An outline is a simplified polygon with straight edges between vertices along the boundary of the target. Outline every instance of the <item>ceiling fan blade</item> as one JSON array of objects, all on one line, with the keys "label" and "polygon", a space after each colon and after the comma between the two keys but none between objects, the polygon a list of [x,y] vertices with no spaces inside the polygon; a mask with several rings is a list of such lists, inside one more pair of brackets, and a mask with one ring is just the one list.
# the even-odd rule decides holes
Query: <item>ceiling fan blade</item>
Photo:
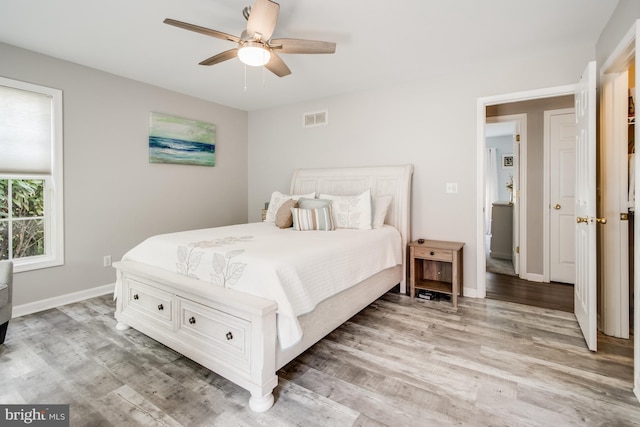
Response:
[{"label": "ceiling fan blade", "polygon": [[279,77],[283,77],[292,73],[284,62],[276,53],[272,51],[269,62],[265,66],[267,69],[275,74]]},{"label": "ceiling fan blade", "polygon": [[277,49],[278,53],[293,54],[330,54],[335,53],[336,47],[336,43],[321,41],[308,40],[298,39],[282,38],[280,39],[274,39],[270,41],[269,46],[273,49]]},{"label": "ceiling fan blade", "polygon": [[208,66],[217,64],[233,58],[237,57],[238,48],[234,48],[220,53],[211,57],[200,62],[199,65],[206,65]]},{"label": "ceiling fan blade", "polygon": [[238,37],[222,32],[207,28],[179,21],[172,19],[168,18],[163,21],[166,24],[174,26],[206,35],[238,43],[240,40]]},{"label": "ceiling fan blade", "polygon": [[279,11],[279,4],[269,0],[256,0],[255,4],[251,7],[251,11],[248,19],[246,32],[250,35],[260,34],[260,40],[266,41],[269,40],[275,28],[277,22]]}]

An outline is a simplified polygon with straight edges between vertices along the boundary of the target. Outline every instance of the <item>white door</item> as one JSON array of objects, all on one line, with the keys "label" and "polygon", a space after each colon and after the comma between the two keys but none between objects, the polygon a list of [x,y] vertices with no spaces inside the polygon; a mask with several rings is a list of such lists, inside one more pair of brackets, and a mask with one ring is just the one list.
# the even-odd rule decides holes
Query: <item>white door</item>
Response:
[{"label": "white door", "polygon": [[558,110],[545,112],[545,127],[548,133],[549,145],[549,170],[550,174],[549,183],[549,198],[550,202],[549,211],[549,277],[550,281],[574,284],[575,280],[575,202],[576,180],[576,118],[572,109],[568,110]]},{"label": "white door", "polygon": [[576,237],[576,279],[574,289],[574,311],[589,349],[593,351],[597,351],[596,296],[596,206],[595,202],[596,168],[596,64],[594,60],[587,65],[580,80],[575,95],[576,133],[576,190],[575,207],[576,221],[575,225]]}]

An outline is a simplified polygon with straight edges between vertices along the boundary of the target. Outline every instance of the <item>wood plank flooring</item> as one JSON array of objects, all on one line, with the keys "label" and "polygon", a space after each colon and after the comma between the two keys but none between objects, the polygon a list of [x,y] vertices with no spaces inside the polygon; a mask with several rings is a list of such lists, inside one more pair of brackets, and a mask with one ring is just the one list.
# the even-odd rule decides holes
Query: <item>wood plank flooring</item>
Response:
[{"label": "wood plank flooring", "polygon": [[460,298],[457,310],[448,302],[416,300],[391,292],[368,307],[281,370],[274,408],[263,414],[253,413],[247,406],[248,392],[134,330],[116,331],[112,296],[100,297],[11,320],[5,344],[0,346],[0,403],[70,403],[71,426],[490,426],[640,426],[640,406],[632,392],[632,341],[599,337],[599,353],[592,353],[586,348],[573,314],[495,300]]},{"label": "wood plank flooring", "polygon": [[574,290],[573,285],[560,283],[542,283],[526,281],[515,276],[506,275],[487,272],[486,277],[486,293],[488,298],[530,305],[543,308],[554,309],[574,313]]}]

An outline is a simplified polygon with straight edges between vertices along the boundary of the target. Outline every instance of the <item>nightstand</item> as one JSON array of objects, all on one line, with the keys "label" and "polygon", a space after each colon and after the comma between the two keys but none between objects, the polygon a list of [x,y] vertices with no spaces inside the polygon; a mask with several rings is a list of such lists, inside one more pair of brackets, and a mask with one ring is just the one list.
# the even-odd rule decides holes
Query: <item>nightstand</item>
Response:
[{"label": "nightstand", "polygon": [[428,290],[452,295],[453,306],[457,308],[457,297],[463,295],[463,249],[464,243],[443,241],[425,240],[422,244],[417,241],[409,243],[410,293],[411,298],[415,297],[416,289]]}]

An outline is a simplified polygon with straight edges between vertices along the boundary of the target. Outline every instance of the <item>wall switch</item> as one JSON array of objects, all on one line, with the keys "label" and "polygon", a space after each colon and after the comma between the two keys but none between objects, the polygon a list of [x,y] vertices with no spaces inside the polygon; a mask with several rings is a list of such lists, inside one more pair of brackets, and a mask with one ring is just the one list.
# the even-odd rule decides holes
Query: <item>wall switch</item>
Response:
[{"label": "wall switch", "polygon": [[112,263],[111,255],[106,255],[108,256],[104,256],[103,261],[103,266],[106,267],[110,267]]},{"label": "wall switch", "polygon": [[457,183],[446,183],[446,193],[456,193],[458,192]]}]

